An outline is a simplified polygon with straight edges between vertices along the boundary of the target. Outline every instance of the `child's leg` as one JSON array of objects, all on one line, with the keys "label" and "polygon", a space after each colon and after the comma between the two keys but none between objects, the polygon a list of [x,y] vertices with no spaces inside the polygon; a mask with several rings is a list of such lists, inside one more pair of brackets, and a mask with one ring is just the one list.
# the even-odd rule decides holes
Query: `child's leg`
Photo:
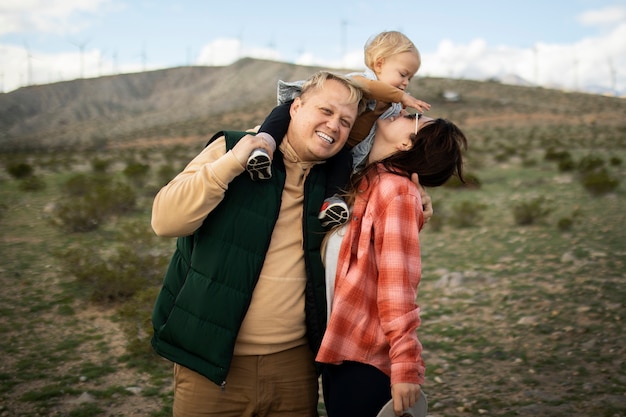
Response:
[{"label": "child's leg", "polygon": [[334,226],[342,224],[348,220],[349,214],[349,208],[341,196],[343,193],[349,181],[352,170],[352,155],[348,148],[344,147],[337,155],[327,161],[328,170],[326,186],[326,198],[318,216],[321,221],[323,226]]},{"label": "child's leg", "polygon": [[[292,101],[276,106],[265,120],[259,129],[257,136],[261,136],[275,150],[277,146],[286,134],[290,119],[290,115],[289,110]],[[268,153],[263,149],[259,148],[254,150],[251,154],[247,162],[246,169],[250,174],[253,180],[264,179],[271,178],[271,160]]]},{"label": "child's leg", "polygon": [[265,133],[269,135],[276,145],[279,145],[283,138],[286,134],[290,120],[290,107],[293,101],[293,100],[276,106],[264,121],[259,129],[259,133]]}]

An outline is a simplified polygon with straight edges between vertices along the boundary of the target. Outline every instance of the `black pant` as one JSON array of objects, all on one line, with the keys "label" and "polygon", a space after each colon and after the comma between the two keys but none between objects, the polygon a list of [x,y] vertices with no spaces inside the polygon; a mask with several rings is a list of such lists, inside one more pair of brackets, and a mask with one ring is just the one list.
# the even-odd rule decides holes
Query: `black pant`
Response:
[{"label": "black pant", "polygon": [[371,417],[376,417],[380,410],[391,398],[390,378],[380,370],[370,365],[347,361],[339,365],[324,365],[322,372],[322,378],[324,401],[328,417],[344,417],[348,416]]}]

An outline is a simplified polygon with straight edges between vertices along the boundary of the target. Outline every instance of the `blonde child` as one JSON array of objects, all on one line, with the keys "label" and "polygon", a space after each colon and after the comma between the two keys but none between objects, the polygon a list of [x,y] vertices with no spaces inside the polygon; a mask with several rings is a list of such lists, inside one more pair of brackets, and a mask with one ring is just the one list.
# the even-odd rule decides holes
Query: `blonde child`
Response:
[{"label": "blonde child", "polygon": [[[397,31],[385,31],[368,40],[364,48],[364,59],[367,70],[363,73],[353,73],[347,75],[359,82],[365,90],[368,101],[367,108],[357,119],[353,126],[345,149],[326,163],[332,164],[330,179],[327,184],[327,197],[320,211],[319,217],[323,225],[330,227],[345,223],[349,214],[348,206],[340,195],[352,172],[364,161],[370,149],[377,119],[398,115],[403,108],[412,108],[421,113],[430,109],[430,105],[410,95],[406,90],[411,80],[420,68],[421,58],[418,49],[408,37]],[[279,100],[282,104],[275,108],[261,126],[257,135],[263,137],[267,143],[267,147],[255,149],[248,159],[246,168],[253,180],[257,180],[270,178],[272,169],[271,156],[276,148],[276,141],[280,141],[284,137],[289,120],[289,109],[291,102],[298,92],[298,82],[290,84],[279,82]]]}]

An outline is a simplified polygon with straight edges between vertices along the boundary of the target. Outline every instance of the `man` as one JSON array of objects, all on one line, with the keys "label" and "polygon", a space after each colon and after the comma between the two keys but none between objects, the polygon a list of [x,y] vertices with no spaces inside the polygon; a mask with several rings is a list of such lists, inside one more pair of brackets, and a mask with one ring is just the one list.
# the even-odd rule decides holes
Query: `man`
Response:
[{"label": "man", "polygon": [[248,175],[242,175],[251,150],[267,147],[265,140],[240,132],[222,132],[177,176],[157,194],[153,204],[152,227],[157,235],[180,237],[153,312],[154,335],[152,344],[157,353],[175,362],[174,416],[316,416],[318,397],[317,375],[314,360],[326,323],[324,272],[319,248],[325,232],[316,216],[324,198],[326,178],[325,160],[336,154],[344,145],[363,103],[361,89],[349,79],[326,72],[318,72],[303,85],[301,95],[294,100],[290,110],[291,120],[287,133],[275,155],[271,179],[254,183]]}]

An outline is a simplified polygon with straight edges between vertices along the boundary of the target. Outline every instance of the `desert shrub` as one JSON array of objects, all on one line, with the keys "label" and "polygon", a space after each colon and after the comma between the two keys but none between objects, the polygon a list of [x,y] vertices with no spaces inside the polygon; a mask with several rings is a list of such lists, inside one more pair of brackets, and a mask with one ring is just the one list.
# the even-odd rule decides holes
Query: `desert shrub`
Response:
[{"label": "desert shrub", "polygon": [[74,232],[78,233],[96,230],[105,219],[105,214],[97,205],[85,198],[73,198],[75,199],[61,201],[55,208],[53,214],[55,215],[51,218],[52,223],[70,232]]},{"label": "desert shrub", "polygon": [[593,155],[587,155],[580,160],[578,164],[578,171],[582,174],[584,174],[600,170],[604,167],[605,161],[600,157]]},{"label": "desert shrub", "polygon": [[516,225],[529,225],[534,224],[546,218],[553,210],[548,201],[542,196],[521,202],[513,206],[513,214]]},{"label": "desert shrub", "polygon": [[64,195],[58,203],[54,211],[52,222],[71,232],[86,232],[95,230],[110,216],[128,213],[135,208],[137,196],[133,188],[127,184],[108,176],[92,176],[79,174],[69,178],[62,187]]},{"label": "desert shrub", "polygon": [[96,189],[106,187],[108,183],[114,181],[112,176],[97,174],[99,175],[79,173],[71,176],[61,185],[61,191],[68,196],[73,197],[79,197],[87,195]]},{"label": "desert shrub", "polygon": [[26,178],[33,175],[34,171],[33,166],[25,162],[16,162],[10,163],[6,166],[6,170],[9,175],[16,179],[21,179]]},{"label": "desert shrub", "polygon": [[169,164],[165,164],[160,167],[157,173],[158,177],[159,185],[164,185],[166,184],[177,175],[178,171],[171,165]]},{"label": "desert shrub", "polygon": [[565,158],[559,161],[558,164],[558,168],[560,172],[570,172],[572,171],[576,168],[576,164],[574,160],[570,157],[571,158]]},{"label": "desert shrub", "polygon": [[480,188],[481,182],[479,178],[475,174],[471,173],[464,173],[463,175],[465,183],[461,182],[457,176],[452,176],[444,185],[445,187],[452,188]]},{"label": "desert shrub", "polygon": [[136,162],[130,162],[126,167],[122,173],[134,184],[139,187],[143,185],[145,182],[150,169],[149,165]]},{"label": "desert shrub", "polygon": [[458,203],[452,207],[452,212],[447,220],[452,225],[461,228],[472,227],[478,225],[482,219],[483,213],[486,208],[486,204],[479,203],[472,201],[463,201]]},{"label": "desert shrub", "polygon": [[571,230],[574,224],[573,218],[569,217],[563,217],[565,218],[560,218],[557,223],[557,228],[561,231],[565,232]]},{"label": "desert shrub", "polygon": [[536,159],[527,156],[525,157],[524,157],[522,161],[522,165],[525,167],[533,167],[537,166],[538,162]]},{"label": "desert shrub", "polygon": [[572,158],[571,154],[567,151],[558,151],[553,148],[547,149],[544,157],[546,161],[557,162],[561,161],[562,160],[572,160]]},{"label": "desert shrub", "polygon": [[621,158],[614,156],[609,159],[609,164],[614,167],[617,167],[622,165],[622,161]]},{"label": "desert shrub", "polygon": [[558,167],[559,171],[564,172],[571,171],[576,168],[576,164],[569,151],[558,151],[550,147],[546,152],[544,159],[551,162],[556,162]]},{"label": "desert shrub", "polygon": [[91,300],[97,303],[114,303],[117,307],[121,328],[126,340],[126,353],[135,365],[150,363],[154,360],[155,355],[150,346],[149,340],[152,334],[151,311],[171,255],[170,247],[165,251],[155,250],[159,237],[155,236],[145,220],[124,222],[117,230],[113,240],[118,243],[114,248],[98,247],[77,244],[76,247],[57,250],[55,254],[65,272],[76,277],[76,282],[88,293]]},{"label": "desert shrub", "polygon": [[93,172],[100,173],[106,173],[108,170],[111,164],[111,160],[98,158],[97,157],[91,160],[91,165]]},{"label": "desert shrub", "polygon": [[592,171],[585,173],[581,176],[581,182],[584,188],[590,193],[594,195],[601,195],[609,193],[615,190],[619,185],[620,180],[610,175],[606,169],[603,168],[598,170]]},{"label": "desert shrub", "polygon": [[96,250],[92,247],[84,245],[55,252],[65,271],[74,276],[80,284],[87,288],[93,301],[105,303],[127,301],[141,290],[155,286],[161,282],[162,275],[167,266],[168,257],[151,251],[139,243],[128,241],[111,250]]},{"label": "desert shrub", "polygon": [[160,289],[158,285],[142,289],[135,293],[133,297],[121,306],[118,311],[121,319],[121,327],[127,341],[126,348],[127,353],[135,358],[140,357],[152,358],[154,354],[150,344],[150,340],[152,333],[152,326],[151,315],[153,306]]},{"label": "desert shrub", "polygon": [[116,181],[108,185],[97,190],[96,192],[94,204],[102,204],[103,207],[107,215],[116,215],[130,213],[136,206],[137,196],[135,190],[127,184],[117,181]]},{"label": "desert shrub", "polygon": [[19,189],[23,191],[29,191],[29,192],[42,190],[46,188],[46,183],[41,177],[32,175],[27,177],[26,177],[19,180]]}]

